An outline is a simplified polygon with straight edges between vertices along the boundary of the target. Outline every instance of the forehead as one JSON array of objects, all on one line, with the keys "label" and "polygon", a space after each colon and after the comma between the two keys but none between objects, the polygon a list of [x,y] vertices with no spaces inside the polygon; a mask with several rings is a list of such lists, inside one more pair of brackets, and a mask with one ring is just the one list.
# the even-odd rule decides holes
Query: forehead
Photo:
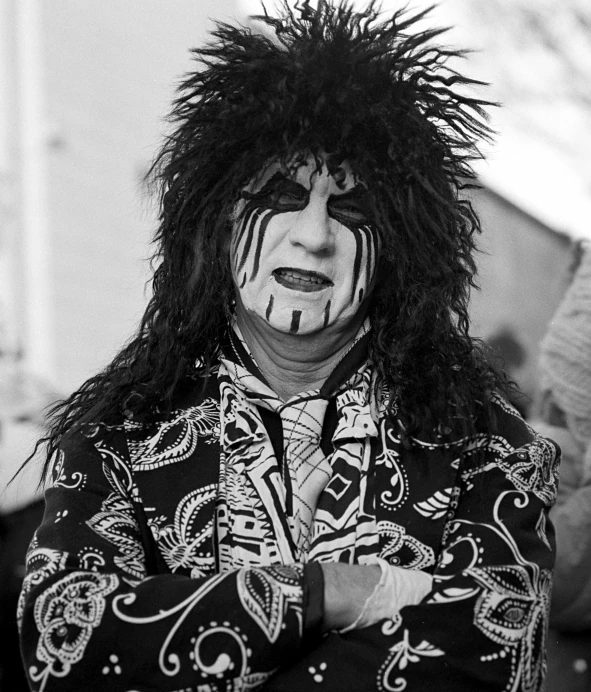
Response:
[{"label": "forehead", "polygon": [[[250,182],[245,189],[255,192],[261,188],[277,173],[281,173],[287,178],[293,180],[307,189],[311,189],[317,177],[328,175],[327,157],[323,154],[315,156],[310,154],[293,158],[287,162],[278,160],[269,162]],[[358,184],[364,184],[356,175],[350,162],[346,160],[338,164],[332,175],[338,188],[346,191]]]}]

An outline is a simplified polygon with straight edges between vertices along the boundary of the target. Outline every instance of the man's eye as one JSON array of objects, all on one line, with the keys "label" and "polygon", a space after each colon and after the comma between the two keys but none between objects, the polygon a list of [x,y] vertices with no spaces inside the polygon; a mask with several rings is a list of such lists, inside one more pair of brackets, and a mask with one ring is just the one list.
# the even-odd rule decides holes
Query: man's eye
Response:
[{"label": "man's eye", "polygon": [[278,186],[268,194],[269,206],[280,211],[295,211],[303,209],[307,203],[308,197],[307,191],[303,187],[286,181]]},{"label": "man's eye", "polygon": [[277,173],[258,191],[253,193],[245,190],[241,191],[241,198],[248,201],[252,201],[258,206],[263,206],[280,212],[293,211],[298,211],[304,208],[308,202],[309,196],[309,191],[299,184],[291,180],[286,179],[282,173]]},{"label": "man's eye", "polygon": [[341,200],[337,199],[332,199],[329,203],[329,211],[337,220],[341,220],[345,222],[349,221],[357,224],[370,223],[370,218],[365,205],[361,200],[346,199]]},{"label": "man's eye", "polygon": [[285,205],[300,204],[305,201],[305,196],[302,192],[298,191],[288,190],[280,190],[275,193],[274,198],[277,204],[281,205]]}]

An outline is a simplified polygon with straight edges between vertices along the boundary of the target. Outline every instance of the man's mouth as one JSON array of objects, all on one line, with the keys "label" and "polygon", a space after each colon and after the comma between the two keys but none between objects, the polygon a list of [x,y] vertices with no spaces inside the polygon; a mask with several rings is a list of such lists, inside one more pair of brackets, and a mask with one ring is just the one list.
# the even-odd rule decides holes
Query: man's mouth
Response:
[{"label": "man's mouth", "polygon": [[322,274],[317,272],[291,268],[277,268],[273,273],[275,280],[280,284],[292,290],[296,290],[306,292],[320,291],[333,285],[332,281]]}]

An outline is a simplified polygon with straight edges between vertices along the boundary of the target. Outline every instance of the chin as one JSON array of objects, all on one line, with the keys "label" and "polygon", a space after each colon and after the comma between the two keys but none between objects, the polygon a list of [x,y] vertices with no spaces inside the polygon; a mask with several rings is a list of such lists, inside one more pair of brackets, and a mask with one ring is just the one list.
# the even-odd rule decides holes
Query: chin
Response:
[{"label": "chin", "polygon": [[275,315],[269,320],[265,320],[269,326],[279,332],[290,335],[305,336],[316,334],[340,331],[346,328],[354,322],[356,314],[348,315],[342,313],[333,317],[331,320],[325,323],[324,314],[311,313],[304,310],[293,310],[291,309]]},{"label": "chin", "polygon": [[313,334],[321,331],[325,328],[321,319],[317,318],[311,318],[302,311],[293,310],[284,315],[277,316],[273,319],[267,321],[270,327],[280,332],[292,335],[303,336]]}]

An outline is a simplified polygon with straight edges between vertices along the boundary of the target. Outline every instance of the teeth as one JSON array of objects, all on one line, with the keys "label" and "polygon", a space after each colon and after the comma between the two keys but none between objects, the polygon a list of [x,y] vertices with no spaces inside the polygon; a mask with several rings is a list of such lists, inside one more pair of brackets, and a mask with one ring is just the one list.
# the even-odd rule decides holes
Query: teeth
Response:
[{"label": "teeth", "polygon": [[324,280],[319,277],[312,276],[308,275],[306,276],[293,272],[285,271],[280,273],[284,277],[299,281],[315,284],[323,284]]}]

